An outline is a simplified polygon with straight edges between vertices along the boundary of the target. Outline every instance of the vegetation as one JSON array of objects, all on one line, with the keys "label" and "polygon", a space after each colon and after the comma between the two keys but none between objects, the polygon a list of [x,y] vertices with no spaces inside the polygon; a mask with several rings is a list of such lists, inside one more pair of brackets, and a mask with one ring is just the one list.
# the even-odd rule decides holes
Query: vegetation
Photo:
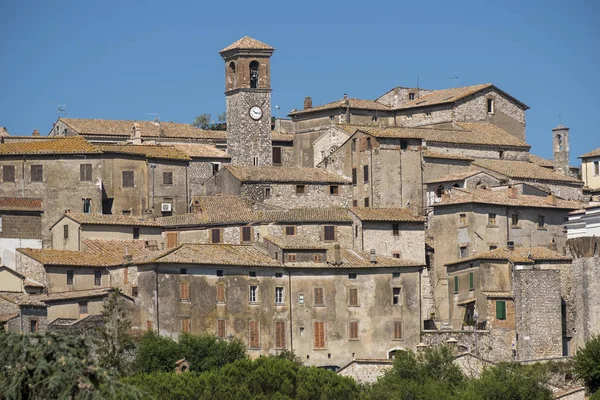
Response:
[{"label": "vegetation", "polygon": [[225,112],[218,114],[217,124],[212,119],[211,114],[205,113],[198,115],[192,125],[200,129],[215,130],[223,130],[223,131],[227,130],[226,119],[226,113]]},{"label": "vegetation", "polygon": [[577,376],[585,382],[586,387],[590,393],[595,393],[600,392],[600,336],[595,336],[586,343],[585,347],[579,349],[574,357],[575,361],[574,369]]}]

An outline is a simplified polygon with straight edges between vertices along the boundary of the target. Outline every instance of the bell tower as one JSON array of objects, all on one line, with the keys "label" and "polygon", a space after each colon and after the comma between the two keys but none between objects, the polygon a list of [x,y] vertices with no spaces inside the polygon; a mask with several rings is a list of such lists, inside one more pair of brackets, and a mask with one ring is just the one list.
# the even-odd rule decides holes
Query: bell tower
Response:
[{"label": "bell tower", "polygon": [[225,86],[227,127],[228,137],[227,142],[228,152],[232,159],[232,165],[255,166],[272,166],[271,117],[270,58],[275,49],[266,44],[249,37],[245,36],[219,52],[225,63]]},{"label": "bell tower", "polygon": [[560,122],[556,128],[552,129],[553,137],[553,150],[554,158],[553,156],[554,169],[555,171],[565,175],[569,175],[569,128],[562,125]]}]

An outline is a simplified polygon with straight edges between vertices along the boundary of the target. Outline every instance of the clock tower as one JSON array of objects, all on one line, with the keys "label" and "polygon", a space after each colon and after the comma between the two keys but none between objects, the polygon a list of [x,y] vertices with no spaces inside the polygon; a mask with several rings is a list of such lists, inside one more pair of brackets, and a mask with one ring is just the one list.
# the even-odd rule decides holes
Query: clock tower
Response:
[{"label": "clock tower", "polygon": [[218,52],[225,62],[226,88],[225,86],[227,127],[228,137],[227,141],[228,151],[233,165],[254,166],[272,166],[271,117],[270,57],[275,49],[266,44],[246,36]]}]

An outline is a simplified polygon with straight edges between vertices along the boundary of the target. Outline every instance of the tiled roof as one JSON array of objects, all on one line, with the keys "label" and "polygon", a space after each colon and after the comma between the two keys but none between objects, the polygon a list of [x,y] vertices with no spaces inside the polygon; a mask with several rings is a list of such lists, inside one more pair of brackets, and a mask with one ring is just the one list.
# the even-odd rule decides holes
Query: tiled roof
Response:
[{"label": "tiled roof", "polygon": [[307,208],[291,209],[283,211],[264,211],[261,213],[263,222],[279,222],[283,223],[288,222],[351,222],[352,218],[348,214],[346,209],[338,207],[320,207],[318,208]]},{"label": "tiled roof", "polygon": [[223,53],[232,50],[275,50],[274,48],[264,43],[250,37],[245,36],[218,52]]},{"label": "tiled roof", "polygon": [[338,184],[350,183],[349,179],[341,176],[332,172],[317,168],[297,167],[263,167],[241,166],[228,165],[223,169],[230,171],[232,175],[242,182],[279,183],[304,183],[308,184],[315,183],[340,183]]},{"label": "tiled roof", "polygon": [[152,145],[137,145],[127,144],[125,145],[96,145],[99,149],[106,153],[112,153],[136,155],[143,156],[147,158],[160,159],[191,160],[190,156],[176,147],[174,146]]},{"label": "tiled roof", "polygon": [[423,150],[423,157],[426,158],[445,159],[462,160],[467,161],[471,161],[474,159],[469,157],[458,155],[445,153],[441,153],[428,150]]},{"label": "tiled roof", "polygon": [[481,84],[477,85],[454,88],[440,90],[436,90],[406,103],[397,108],[399,109],[403,109],[420,107],[443,104],[452,103],[460,99],[468,96],[484,89],[492,87],[492,84]]},{"label": "tiled roof", "polygon": [[45,286],[44,284],[40,283],[28,278],[25,278],[24,282],[24,286],[27,287],[31,287],[44,288]]},{"label": "tiled roof", "polygon": [[153,260],[152,262],[163,263],[175,263],[213,265],[250,266],[281,267],[280,263],[252,246],[219,244],[184,244],[173,249],[169,252]]},{"label": "tiled roof", "polygon": [[130,216],[111,214],[93,214],[77,213],[67,212],[65,216],[80,224],[99,225],[111,225],[134,226],[161,227],[162,223],[152,220]]},{"label": "tiled roof", "polygon": [[84,290],[73,291],[36,295],[36,298],[44,302],[49,302],[67,300],[93,297],[106,296],[115,289],[108,287],[106,288],[100,288],[96,289]]},{"label": "tiled roof", "polygon": [[340,248],[341,264],[334,264],[334,250],[333,245],[330,245],[327,251],[327,263],[304,262],[290,263],[285,263],[285,267],[306,268],[370,268],[393,267],[420,267],[424,264],[418,261],[406,260],[384,256],[376,255],[376,262],[372,263],[370,260],[370,253],[343,248]]},{"label": "tiled roof", "polygon": [[599,148],[584,154],[578,157],[579,158],[597,157],[600,156],[600,148]]},{"label": "tiled roof", "polygon": [[280,133],[273,131],[272,131],[271,135],[272,141],[278,141],[293,142],[294,135],[292,134],[288,134]]},{"label": "tiled roof", "polygon": [[137,239],[139,240],[132,239],[130,240],[111,240],[91,239],[87,238],[80,241],[87,246],[87,251],[106,254],[114,254],[123,255],[128,254],[133,256],[146,255],[154,253],[154,251],[146,247],[146,240]]},{"label": "tiled roof", "polygon": [[460,181],[481,173],[485,174],[489,176],[487,173],[480,170],[473,170],[471,171],[464,171],[466,172],[452,174],[430,179],[425,181],[425,183],[450,182],[453,181]]},{"label": "tiled roof", "polygon": [[4,323],[18,316],[20,314],[14,313],[12,314],[0,315],[0,322]]},{"label": "tiled roof", "polygon": [[16,250],[44,265],[61,265],[70,266],[93,267],[106,267],[122,265],[124,262],[123,257],[115,254],[111,254],[91,252],[85,252],[65,250],[20,248]]},{"label": "tiled roof", "polygon": [[39,155],[62,154],[94,154],[101,153],[100,150],[89,143],[84,139],[80,137],[67,137],[63,138],[55,138],[37,141],[33,140],[29,141],[13,142],[0,144],[0,155]]},{"label": "tiled roof", "polygon": [[89,135],[127,137],[132,136],[132,127],[134,123],[138,124],[140,128],[142,137],[149,138],[186,138],[227,140],[227,131],[215,131],[199,129],[189,124],[176,123],[172,122],[163,122],[157,123],[150,121],[120,120],[87,119],[73,118],[60,118],[59,120],[63,122],[76,132],[80,134]]},{"label": "tiled roof", "polygon": [[423,222],[425,221],[424,217],[415,215],[411,209],[405,208],[385,208],[363,207],[353,207],[349,210],[356,215],[361,221],[387,221],[410,222]]},{"label": "tiled roof", "polygon": [[277,236],[269,235],[264,237],[264,241],[265,240],[275,245],[281,249],[301,249],[324,250],[332,246],[326,243],[314,241],[307,238],[294,235],[295,236]]},{"label": "tiled roof", "polygon": [[548,204],[546,196],[539,196],[518,194],[516,198],[509,197],[506,190],[501,191],[480,189],[469,190],[464,189],[451,192],[449,199],[442,200],[441,202],[433,204],[433,207],[439,207],[448,205],[470,203],[490,204],[497,205],[516,207],[548,208],[573,210],[581,208],[582,204],[581,202],[556,198],[556,205]]},{"label": "tiled roof", "polygon": [[538,156],[533,154],[529,154],[529,160],[530,162],[543,167],[548,167],[552,168],[554,165],[552,161]]},{"label": "tiled roof", "polygon": [[288,114],[291,116],[297,115],[319,111],[333,109],[344,108],[349,107],[353,109],[378,110],[384,111],[388,111],[391,109],[389,107],[383,104],[370,100],[366,100],[354,98],[347,98],[328,103],[322,105],[300,110],[294,110]]},{"label": "tiled roof", "polygon": [[0,210],[23,211],[43,211],[42,203],[42,199],[32,198],[14,198],[4,197],[0,199]]},{"label": "tiled roof", "polygon": [[0,298],[10,302],[17,305],[24,305],[33,306],[46,307],[47,305],[40,300],[40,295],[31,295],[24,293],[12,293],[0,292]]},{"label": "tiled roof", "polygon": [[548,169],[532,163],[524,161],[514,161],[494,159],[477,159],[472,163],[475,165],[506,176],[515,179],[528,179],[540,181],[545,181],[566,182],[584,185],[580,180],[549,170]]},{"label": "tiled roof", "polygon": [[226,152],[222,151],[211,145],[205,144],[193,144],[176,144],[175,147],[179,150],[187,155],[192,158],[220,158],[229,159],[230,157]]},{"label": "tiled roof", "polygon": [[514,297],[514,293],[509,291],[483,291],[480,293],[488,298],[512,298]]},{"label": "tiled roof", "polygon": [[197,196],[193,198],[193,207],[196,212],[157,218],[156,222],[166,227],[189,226],[224,224],[243,224],[261,221],[261,214],[254,212],[246,200],[237,196]]},{"label": "tiled roof", "polygon": [[518,247],[513,250],[510,250],[506,248],[499,248],[488,252],[480,253],[445,264],[448,266],[456,265],[476,260],[507,260],[514,264],[517,263],[532,263],[536,261],[569,261],[573,258],[563,255],[544,247],[536,247],[530,248]]}]

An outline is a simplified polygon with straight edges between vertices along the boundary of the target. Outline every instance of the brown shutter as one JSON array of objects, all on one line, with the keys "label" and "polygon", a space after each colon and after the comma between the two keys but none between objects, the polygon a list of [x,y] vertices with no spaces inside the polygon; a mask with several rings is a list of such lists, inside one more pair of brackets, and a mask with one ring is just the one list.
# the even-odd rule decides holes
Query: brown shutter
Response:
[{"label": "brown shutter", "polygon": [[351,321],[349,324],[349,338],[352,339],[358,339],[358,321]]},{"label": "brown shutter", "polygon": [[220,228],[216,228],[211,230],[211,243],[216,244],[221,243],[221,232]]},{"label": "brown shutter", "polygon": [[402,339],[402,322],[400,321],[395,321],[394,324],[394,339]]},{"label": "brown shutter", "polygon": [[250,321],[249,324],[249,347],[252,348],[259,348],[260,346],[259,335],[259,322],[257,321]]},{"label": "brown shutter", "polygon": [[128,267],[125,267],[124,270],[124,284],[128,284],[129,282],[128,278],[128,274],[129,270]]},{"label": "brown shutter", "polygon": [[180,285],[180,299],[183,300],[189,300],[189,282],[181,282]]},{"label": "brown shutter", "polygon": [[185,333],[189,333],[191,330],[191,320],[189,317],[185,317],[181,319],[181,331]]},{"label": "brown shutter", "polygon": [[177,232],[167,232],[167,248],[169,249],[174,247],[177,246]]},{"label": "brown shutter", "polygon": [[314,325],[314,347],[317,348],[324,348],[325,346],[325,323],[323,322],[315,322]]},{"label": "brown shutter", "polygon": [[349,305],[354,306],[358,306],[358,289],[356,288],[350,288],[349,291]]},{"label": "brown shutter", "polygon": [[275,325],[275,347],[278,348],[285,348],[285,322],[276,322]]},{"label": "brown shutter", "polygon": [[217,336],[221,338],[224,338],[225,336],[225,320],[223,319],[218,319],[217,322]]},{"label": "brown shutter", "polygon": [[4,166],[3,167],[3,181],[6,182],[14,182],[15,180],[15,167],[6,165]]},{"label": "brown shutter", "polygon": [[282,148],[280,147],[272,147],[273,165],[281,165],[282,163]]},{"label": "brown shutter", "polygon": [[250,227],[242,227],[242,242],[246,243],[250,243],[252,241],[252,237],[251,232],[252,228]]},{"label": "brown shutter", "polygon": [[226,302],[225,301],[225,288],[224,284],[217,284],[217,302],[222,303]]},{"label": "brown shutter", "polygon": [[314,288],[314,305],[324,305],[324,297],[323,288]]},{"label": "brown shutter", "polygon": [[325,227],[324,225],[324,240],[327,241],[334,241],[335,239],[335,226],[326,225]]}]

